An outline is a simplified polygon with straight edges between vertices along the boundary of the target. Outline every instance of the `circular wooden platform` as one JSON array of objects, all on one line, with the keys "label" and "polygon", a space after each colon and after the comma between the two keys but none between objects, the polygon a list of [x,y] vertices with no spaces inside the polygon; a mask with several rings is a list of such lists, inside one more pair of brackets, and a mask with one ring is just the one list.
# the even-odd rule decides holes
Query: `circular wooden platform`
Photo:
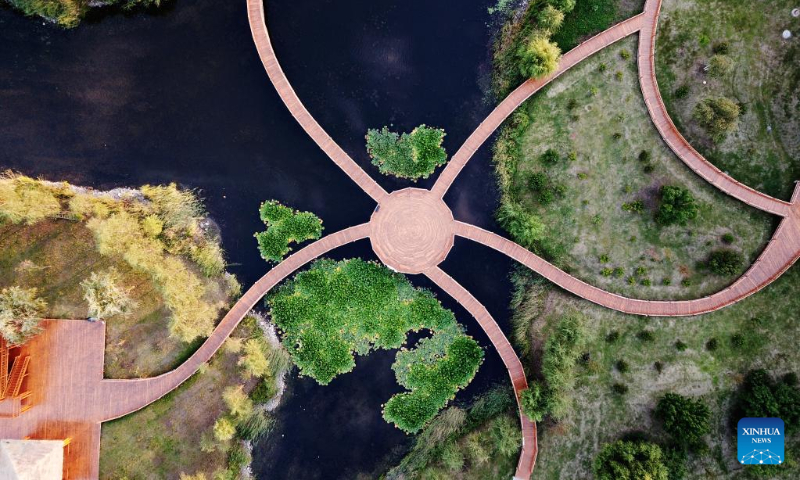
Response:
[{"label": "circular wooden platform", "polygon": [[392,193],[382,200],[371,217],[370,225],[371,229],[370,238],[373,249],[382,262],[391,268],[402,273],[418,274],[442,262],[452,247],[454,239],[454,219],[452,213],[442,199],[427,190],[415,188],[406,188]]}]

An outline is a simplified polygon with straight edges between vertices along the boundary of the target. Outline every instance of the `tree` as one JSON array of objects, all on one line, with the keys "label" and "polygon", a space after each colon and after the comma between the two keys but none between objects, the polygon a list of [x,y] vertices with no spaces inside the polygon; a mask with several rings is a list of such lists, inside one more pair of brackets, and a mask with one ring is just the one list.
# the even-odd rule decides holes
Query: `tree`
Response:
[{"label": "tree", "polygon": [[511,235],[515,241],[519,243],[523,246],[530,249],[540,240],[544,237],[545,230],[545,226],[538,216],[525,211],[521,204],[509,202],[502,203],[497,212],[497,220]]},{"label": "tree", "polygon": [[81,286],[84,292],[84,298],[88,304],[88,316],[105,319],[117,315],[128,315],[135,305],[129,294],[129,290],[124,289],[119,286],[119,275],[116,269],[112,268],[103,272],[92,272],[89,278],[82,281]]},{"label": "tree", "polygon": [[738,410],[740,410],[740,417],[777,417],[782,419],[785,423],[787,430],[796,428],[800,423],[800,389],[793,385],[791,377],[784,377],[783,381],[777,382],[763,369],[748,371],[738,395]]},{"label": "tree", "polygon": [[655,416],[664,423],[664,429],[675,441],[687,443],[691,446],[696,446],[701,444],[703,436],[710,432],[710,410],[702,401],[689,398],[673,393],[667,393],[658,401],[655,412]]},{"label": "tree", "polygon": [[537,382],[533,382],[528,389],[523,391],[520,395],[520,402],[523,413],[535,422],[541,422],[548,411],[548,407],[544,390],[541,384]]},{"label": "tree", "polygon": [[557,8],[551,5],[547,5],[539,12],[538,16],[539,26],[547,30],[552,33],[559,29],[564,19],[564,13]]},{"label": "tree", "polygon": [[41,332],[41,321],[43,312],[46,307],[46,302],[37,296],[37,288],[26,289],[16,286],[11,286],[0,291],[0,334],[10,345],[22,345]]},{"label": "tree", "polygon": [[381,173],[414,180],[421,178],[426,178],[439,166],[447,162],[447,154],[442,145],[445,134],[443,129],[429,127],[423,124],[417,127],[409,133],[400,134],[390,131],[385,126],[381,130],[369,129],[366,136],[366,147],[374,165],[378,167]]},{"label": "tree", "polygon": [[244,419],[251,415],[253,411],[253,405],[252,401],[244,391],[242,385],[226,387],[223,393],[223,398],[227,407],[233,416],[239,419]]},{"label": "tree", "polygon": [[698,103],[695,107],[693,117],[709,134],[715,142],[721,141],[730,132],[737,128],[740,111],[739,105],[730,99],[722,97],[707,98]]},{"label": "tree", "polygon": [[620,441],[604,445],[594,462],[594,474],[598,480],[668,480],[669,471],[665,465],[662,450],[658,445],[643,441]]},{"label": "tree", "polygon": [[264,377],[270,374],[270,363],[265,354],[265,346],[262,340],[253,338],[246,341],[244,345],[244,352],[238,363],[241,366],[243,366],[249,375],[255,377]]},{"label": "tree", "polygon": [[661,203],[656,214],[656,220],[659,224],[666,225],[678,224],[682,225],[686,225],[688,221],[696,218],[698,214],[698,206],[696,201],[689,190],[678,186],[663,186],[660,191],[661,195]]},{"label": "tree", "polygon": [[540,32],[534,32],[526,42],[522,43],[516,53],[518,66],[519,70],[523,77],[530,78],[542,78],[552,73],[558,68],[561,52],[558,46]]},{"label": "tree", "polygon": [[716,54],[718,55],[713,55],[709,61],[708,70],[709,75],[715,77],[722,77],[730,73],[733,68],[733,62],[727,55]]},{"label": "tree", "polygon": [[230,440],[235,436],[236,430],[235,426],[231,420],[226,417],[221,417],[214,423],[213,430],[214,436],[217,440],[222,442],[226,442]]},{"label": "tree", "polygon": [[576,0],[548,0],[548,4],[560,10],[565,13],[569,13],[574,9],[576,4]]},{"label": "tree", "polygon": [[719,249],[712,252],[709,257],[707,264],[710,270],[714,273],[721,276],[728,276],[736,274],[741,269],[745,259],[741,253],[731,249]]}]

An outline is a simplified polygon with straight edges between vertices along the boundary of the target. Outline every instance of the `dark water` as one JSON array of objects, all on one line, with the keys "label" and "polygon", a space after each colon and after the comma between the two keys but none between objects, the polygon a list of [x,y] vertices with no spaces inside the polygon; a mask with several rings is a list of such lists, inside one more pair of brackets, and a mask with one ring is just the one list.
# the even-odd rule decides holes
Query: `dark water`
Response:
[{"label": "dark water", "polygon": [[[286,110],[267,79],[250,38],[244,1],[181,0],[160,14],[102,15],[72,31],[62,31],[0,8],[0,168],[102,188],[174,181],[183,186],[201,189],[211,215],[220,223],[232,269],[247,286],[270,268],[257,255],[252,234],[262,227],[256,215],[259,202],[273,198],[322,216],[328,233],[367,220],[375,206],[306,136]],[[408,0],[404,2],[343,0],[273,0],[266,5],[270,30],[285,71],[312,114],[350,154],[389,190],[409,184],[379,177],[363,149],[366,128],[390,125],[406,131],[421,123],[445,128],[447,151],[452,154],[489,111],[491,102],[486,98],[492,25],[487,11],[490,1]],[[394,352],[378,352],[358,360],[356,370],[323,388],[306,379],[292,380],[286,403],[279,409],[280,425],[273,436],[256,446],[254,469],[260,479],[332,479],[374,474],[406,450],[411,439],[381,420],[380,405],[399,390],[390,367]],[[508,327],[509,261],[485,248],[459,240],[443,267],[481,299],[502,326]],[[457,218],[496,230],[491,217],[497,198],[487,147],[483,148],[461,174],[446,198]],[[486,360],[474,382],[457,399],[462,402],[496,382],[508,382],[497,353],[487,347]],[[439,296],[483,346],[491,345],[472,319],[444,294]],[[335,251],[333,257],[374,257],[366,240]],[[431,286],[424,278],[413,277],[416,285]]]}]

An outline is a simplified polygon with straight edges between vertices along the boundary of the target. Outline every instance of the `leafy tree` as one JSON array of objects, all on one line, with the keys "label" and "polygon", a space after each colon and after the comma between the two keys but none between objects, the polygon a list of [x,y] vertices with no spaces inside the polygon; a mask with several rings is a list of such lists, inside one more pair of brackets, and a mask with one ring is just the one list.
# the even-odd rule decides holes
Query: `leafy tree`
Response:
[{"label": "leafy tree", "polygon": [[664,430],[677,442],[686,442],[692,446],[701,445],[702,437],[710,432],[710,409],[700,400],[693,399],[673,393],[668,393],[658,400],[655,412],[655,416],[664,423]]},{"label": "leafy tree", "polygon": [[565,13],[552,5],[547,5],[539,12],[538,17],[539,25],[550,32],[554,32],[558,30],[563,22]]},{"label": "leafy tree", "polygon": [[236,433],[236,428],[233,422],[229,418],[225,417],[221,417],[217,419],[213,427],[214,436],[217,440],[222,442],[226,442],[232,439]]},{"label": "leafy tree", "polygon": [[663,225],[671,225],[675,224],[686,225],[688,221],[696,218],[698,214],[698,206],[696,201],[689,190],[681,187],[668,185],[661,188],[661,203],[656,214],[656,221]]},{"label": "leafy tree", "polygon": [[548,411],[547,399],[541,384],[537,382],[532,382],[528,389],[521,392],[520,397],[521,406],[523,413],[535,422],[541,422]]},{"label": "leafy tree", "polygon": [[785,423],[787,430],[796,428],[800,423],[800,390],[796,385],[792,385],[791,377],[784,377],[790,381],[777,382],[763,369],[748,371],[738,395],[738,410],[740,410],[740,417],[777,417],[782,419]]},{"label": "leafy tree", "polygon": [[523,246],[530,249],[534,247],[536,243],[544,237],[545,230],[545,226],[538,216],[525,211],[521,204],[515,203],[509,201],[502,204],[497,212],[497,220],[511,235],[514,240]]},{"label": "leafy tree", "polygon": [[463,469],[465,461],[463,454],[455,442],[450,442],[441,449],[440,456],[440,460],[445,468],[452,472],[459,472]]},{"label": "leafy tree", "polygon": [[527,41],[521,44],[516,52],[518,68],[523,77],[530,78],[542,78],[552,73],[558,68],[558,64],[561,55],[561,51],[557,45],[548,38],[539,32],[534,32]]},{"label": "leafy tree", "polygon": [[265,353],[266,347],[263,340],[257,338],[247,339],[243,347],[244,351],[238,362],[240,366],[243,366],[248,374],[253,377],[264,377],[270,374],[270,364]]},{"label": "leafy tree", "polygon": [[385,126],[381,130],[369,129],[366,136],[366,145],[373,164],[379,167],[381,173],[414,180],[421,178],[427,178],[438,167],[445,164],[447,160],[447,154],[442,145],[445,134],[443,129],[429,127],[423,124],[417,127],[409,133],[398,134],[390,131]]},{"label": "leafy tree", "polygon": [[710,270],[714,273],[721,276],[728,276],[736,274],[741,269],[745,259],[741,253],[731,249],[719,249],[712,252],[709,257],[707,264]]},{"label": "leafy tree", "polygon": [[662,450],[657,444],[642,441],[619,441],[604,445],[594,462],[594,475],[599,480],[668,480],[669,471],[665,465]]},{"label": "leafy tree", "polygon": [[89,278],[81,282],[81,286],[84,292],[84,298],[88,304],[88,313],[90,317],[95,317],[104,319],[118,315],[128,315],[135,306],[135,303],[130,296],[129,291],[119,286],[120,279],[117,270],[112,268],[102,272],[92,272]]},{"label": "leafy tree", "polygon": [[231,414],[238,419],[244,419],[250,416],[253,412],[253,405],[252,401],[244,391],[242,385],[226,387],[223,393],[223,399]]},{"label": "leafy tree", "polygon": [[560,10],[565,13],[569,13],[574,9],[576,4],[576,0],[548,0],[548,4]]},{"label": "leafy tree", "polygon": [[730,132],[737,128],[740,111],[739,105],[730,99],[722,97],[707,98],[697,104],[694,109],[693,118],[707,131],[714,141],[721,141]]},{"label": "leafy tree", "polygon": [[42,329],[41,324],[42,314],[46,307],[46,303],[37,296],[37,288],[26,289],[16,286],[11,286],[0,291],[0,334],[10,345],[21,345],[40,333]]},{"label": "leafy tree", "polygon": [[308,240],[319,239],[323,231],[322,220],[311,212],[300,212],[285,206],[274,200],[263,202],[260,207],[260,217],[267,227],[267,231],[255,233],[255,235],[262,258],[275,262],[280,262],[291,250],[289,244],[293,242],[298,243]]},{"label": "leafy tree", "polygon": [[496,451],[503,457],[510,457],[519,451],[521,439],[518,422],[505,414],[494,421],[491,427],[491,432]]},{"label": "leafy tree", "polygon": [[721,77],[725,76],[731,72],[733,68],[733,62],[727,55],[718,54],[711,57],[708,66],[708,74],[714,77]]},{"label": "leafy tree", "polygon": [[384,418],[406,432],[416,432],[427,424],[457,391],[469,384],[483,359],[483,352],[477,342],[463,333],[452,312],[443,308],[430,292],[414,288],[404,276],[376,263],[352,259],[339,262],[320,260],[272,293],[267,299],[272,317],[283,333],[282,342],[302,374],[310,376],[324,385],[340,374],[351,371],[355,365],[355,354],[365,355],[374,349],[394,349],[402,347],[408,331],[431,330],[432,336],[419,341],[413,349],[401,349],[392,368],[400,385],[409,390],[392,397],[383,407]]}]

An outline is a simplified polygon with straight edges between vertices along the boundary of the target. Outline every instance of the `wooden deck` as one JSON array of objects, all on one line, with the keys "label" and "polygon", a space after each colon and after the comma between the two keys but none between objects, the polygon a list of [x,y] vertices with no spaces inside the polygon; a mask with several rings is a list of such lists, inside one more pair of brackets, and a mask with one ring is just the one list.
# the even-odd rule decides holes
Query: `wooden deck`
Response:
[{"label": "wooden deck", "polygon": [[259,55],[266,71],[273,85],[286,106],[292,115],[311,138],[343,171],[371,197],[379,203],[388,193],[370,177],[327,133],[307,110],[294,91],[278,61],[267,30],[263,0],[247,0],[247,7],[250,29]]},{"label": "wooden deck", "polygon": [[523,414],[520,404],[520,392],[529,389],[524,369],[513,348],[496,322],[491,316],[486,308],[467,290],[438,267],[433,267],[423,273],[466,309],[476,320],[487,335],[500,356],[509,374],[517,401],[522,433],[522,448],[514,479],[529,479],[534,467],[538,450],[536,424]]}]

